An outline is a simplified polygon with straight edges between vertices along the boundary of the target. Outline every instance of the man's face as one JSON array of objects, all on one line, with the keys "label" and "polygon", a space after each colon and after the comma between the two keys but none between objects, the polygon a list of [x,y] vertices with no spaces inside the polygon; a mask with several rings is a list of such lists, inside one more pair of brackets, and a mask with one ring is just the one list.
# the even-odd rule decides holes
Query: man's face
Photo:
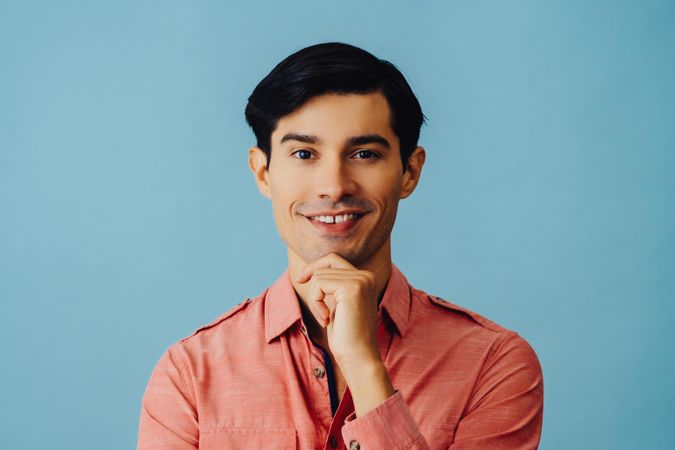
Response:
[{"label": "man's face", "polygon": [[[336,253],[358,267],[364,265],[386,244],[388,249],[390,235],[396,216],[398,201],[411,193],[416,184],[419,171],[414,161],[411,170],[403,172],[398,139],[391,128],[388,103],[382,94],[325,95],[314,97],[296,111],[280,119],[271,137],[271,158],[268,170],[259,166],[265,161],[261,149],[251,148],[250,162],[262,193],[271,199],[276,225],[289,250],[308,263],[330,253]],[[415,153],[421,152],[424,161],[423,151],[419,146]]]}]

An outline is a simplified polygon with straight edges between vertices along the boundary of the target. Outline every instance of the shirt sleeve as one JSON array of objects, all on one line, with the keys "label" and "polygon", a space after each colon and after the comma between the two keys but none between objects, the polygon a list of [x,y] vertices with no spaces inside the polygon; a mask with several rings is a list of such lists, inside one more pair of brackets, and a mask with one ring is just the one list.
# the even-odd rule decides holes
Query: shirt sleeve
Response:
[{"label": "shirt sleeve", "polygon": [[539,361],[534,351],[526,341],[516,333],[511,333],[495,345],[495,349],[484,366],[468,405],[457,426],[451,450],[477,450],[481,449],[504,450],[524,450],[537,449],[541,433],[543,414],[543,376]]},{"label": "shirt sleeve", "polygon": [[194,392],[187,376],[187,371],[180,358],[181,349],[174,345],[163,354],[156,366],[150,378],[143,397],[139,424],[138,443],[137,450],[149,449],[158,450],[191,450],[198,449],[199,443],[198,423]]},{"label": "shirt sleeve", "polygon": [[[457,426],[450,450],[528,450],[537,448],[541,432],[543,412],[543,378],[541,368],[535,353],[523,338],[514,333],[497,342],[482,371],[468,405]],[[429,446],[419,429],[401,392],[399,390],[381,404],[358,419],[353,413],[347,418],[342,429],[343,438],[347,448],[353,447],[361,450],[385,448],[397,449],[428,450]]]},{"label": "shirt sleeve", "polygon": [[[364,415],[356,418],[354,413],[350,414],[346,419],[341,431],[347,448],[358,448],[362,450],[373,449],[403,449],[426,450],[430,448],[420,431],[411,414],[408,406],[401,392],[397,390],[396,392],[379,405]],[[351,444],[358,442],[358,446]]]}]

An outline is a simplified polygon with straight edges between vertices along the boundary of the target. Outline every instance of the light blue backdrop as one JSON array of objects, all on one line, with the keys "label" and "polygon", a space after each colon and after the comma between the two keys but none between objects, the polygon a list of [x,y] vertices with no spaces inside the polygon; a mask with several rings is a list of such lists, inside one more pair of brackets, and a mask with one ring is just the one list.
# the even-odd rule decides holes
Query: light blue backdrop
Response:
[{"label": "light blue backdrop", "polygon": [[258,195],[246,164],[246,150],[254,140],[242,117],[246,99],[257,82],[283,57],[306,45],[332,39],[353,43],[397,64],[410,80],[430,121],[420,137],[429,154],[419,191],[402,204],[393,239],[394,259],[415,286],[457,302],[521,333],[537,351],[544,369],[546,398],[542,449],[667,449],[675,440],[675,336],[673,331],[675,282],[675,5],[672,1],[360,2],[137,2],[42,2],[0,1],[0,320],[1,370],[0,447],[4,449],[118,449],[135,447],[141,396],[153,366],[166,347],[247,297],[259,294],[285,267],[285,251],[274,227],[268,202]]}]

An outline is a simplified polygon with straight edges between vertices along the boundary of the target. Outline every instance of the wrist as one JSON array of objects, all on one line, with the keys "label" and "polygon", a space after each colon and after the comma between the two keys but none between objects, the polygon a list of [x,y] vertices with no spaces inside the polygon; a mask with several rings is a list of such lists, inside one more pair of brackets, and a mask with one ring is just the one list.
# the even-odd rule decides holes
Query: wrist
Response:
[{"label": "wrist", "polygon": [[347,378],[352,374],[354,374],[354,378],[371,373],[375,373],[384,368],[384,364],[379,354],[379,350],[376,354],[372,349],[365,349],[361,352],[352,352],[348,355],[342,356],[334,355],[337,362],[343,375]]},{"label": "wrist", "polygon": [[370,360],[354,366],[341,369],[353,398],[354,406],[357,417],[362,416],[382,403],[396,392],[392,385],[386,368],[381,360]]}]

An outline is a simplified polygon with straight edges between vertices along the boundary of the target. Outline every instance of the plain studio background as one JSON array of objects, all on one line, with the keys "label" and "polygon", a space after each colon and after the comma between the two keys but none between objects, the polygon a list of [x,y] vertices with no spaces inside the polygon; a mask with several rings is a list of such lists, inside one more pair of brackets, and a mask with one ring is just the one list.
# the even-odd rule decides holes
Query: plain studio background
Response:
[{"label": "plain studio background", "polygon": [[416,287],[452,300],[521,333],[537,351],[545,373],[545,413],[541,449],[666,449],[675,439],[674,233],[675,229],[675,5],[672,1],[458,2],[241,2],[40,2],[0,1],[0,399],[0,447],[8,449],[118,449],[135,447],[141,398],[153,366],[169,345],[272,283],[285,268],[285,250],[274,226],[269,202],[258,194],[246,163],[247,148],[255,141],[242,116],[246,100],[256,83],[282,58],[305,45],[332,40],[351,42],[397,64],[408,78],[429,120],[420,137],[429,154],[419,190],[402,204],[393,237],[393,258]]}]

